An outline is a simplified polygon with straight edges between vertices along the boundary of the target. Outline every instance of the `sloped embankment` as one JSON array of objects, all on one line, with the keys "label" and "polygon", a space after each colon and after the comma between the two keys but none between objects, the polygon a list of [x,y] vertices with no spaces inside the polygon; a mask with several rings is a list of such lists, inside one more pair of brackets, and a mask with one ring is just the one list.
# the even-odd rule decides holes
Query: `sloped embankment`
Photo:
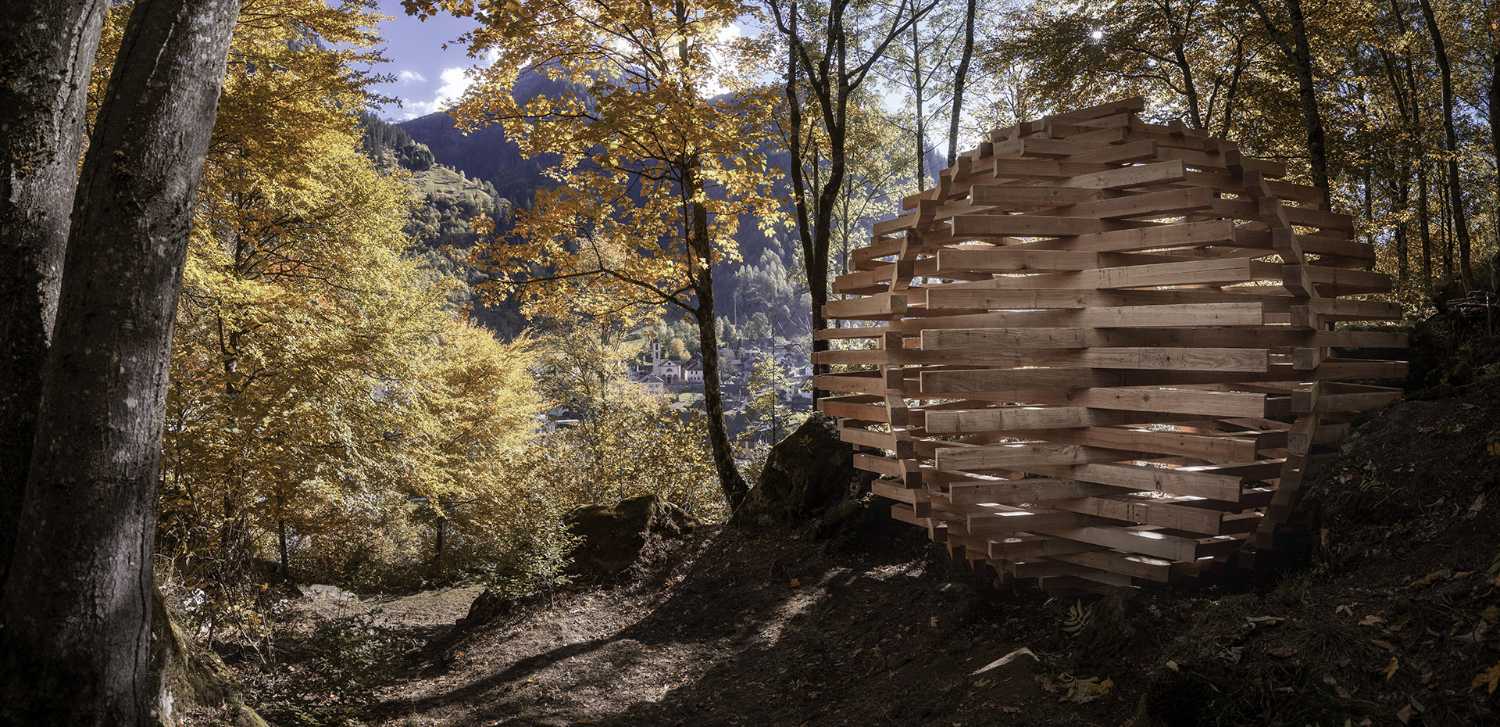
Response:
[{"label": "sloped embankment", "polygon": [[[1311,485],[1304,515],[1314,536],[1311,562],[1261,590],[1223,584],[1146,593],[1127,601],[1051,599],[1028,589],[994,591],[951,564],[912,530],[865,520],[859,532],[821,541],[808,530],[709,529],[685,543],[666,571],[630,583],[564,593],[439,640],[419,661],[388,673],[359,718],[365,724],[605,724],[762,725],[843,724],[1022,725],[1493,724],[1500,720],[1492,680],[1500,674],[1500,380],[1479,380],[1438,399],[1406,401],[1370,417],[1347,443],[1338,462]],[[984,666],[1023,647],[1030,652],[978,674]]]}]

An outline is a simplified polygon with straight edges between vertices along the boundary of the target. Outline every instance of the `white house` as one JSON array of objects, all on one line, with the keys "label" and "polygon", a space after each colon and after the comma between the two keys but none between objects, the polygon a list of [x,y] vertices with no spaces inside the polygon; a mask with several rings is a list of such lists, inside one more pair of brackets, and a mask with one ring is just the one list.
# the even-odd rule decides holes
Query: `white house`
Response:
[{"label": "white house", "polygon": [[704,376],[703,365],[699,359],[694,358],[682,367],[682,381],[689,383],[702,383]]},{"label": "white house", "polygon": [[652,375],[659,377],[665,382],[670,383],[681,381],[683,376],[683,369],[682,365],[675,361],[668,359],[653,362]]}]

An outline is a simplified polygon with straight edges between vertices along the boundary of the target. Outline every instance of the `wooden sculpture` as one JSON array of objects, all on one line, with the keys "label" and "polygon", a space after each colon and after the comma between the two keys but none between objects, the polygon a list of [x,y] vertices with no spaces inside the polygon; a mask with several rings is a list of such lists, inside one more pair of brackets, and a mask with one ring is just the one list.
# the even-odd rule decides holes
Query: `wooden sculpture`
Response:
[{"label": "wooden sculpture", "polygon": [[1271,548],[1309,469],[1347,433],[1352,415],[1396,400],[1400,390],[1364,383],[1405,377],[1406,363],[1356,356],[1354,348],[1404,348],[1405,334],[1358,322],[1396,321],[1401,310],[1393,303],[1353,297],[1390,290],[1389,277],[1374,271],[1375,250],[1355,238],[1353,218],[1323,208],[1323,190],[1284,181],[1281,164],[1242,157],[1235,145],[1183,126],[1142,123],[1143,100],[1129,99],[1003,128],[941,173],[939,185],[904,200],[905,214],[876,224],[872,244],[853,253],[850,271],[834,280],[833,291],[848,296],[824,308],[832,327],[814,333],[834,349],[815,353],[815,363],[835,371],[816,376],[821,411],[840,420],[841,437],[856,447],[855,466],[879,474],[873,491],[894,501],[893,516],[920,527],[971,561],[987,562],[1004,578],[1042,578],[1044,586],[1125,587],[1195,575],[1246,547]]}]

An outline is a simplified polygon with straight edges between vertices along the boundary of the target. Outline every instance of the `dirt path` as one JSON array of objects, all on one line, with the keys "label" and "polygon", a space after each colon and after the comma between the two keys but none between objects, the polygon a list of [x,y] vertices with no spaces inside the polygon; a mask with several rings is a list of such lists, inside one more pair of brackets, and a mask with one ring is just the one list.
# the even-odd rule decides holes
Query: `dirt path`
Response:
[{"label": "dirt path", "polygon": [[[966,587],[945,582],[942,566],[919,555],[926,550],[908,543],[885,554],[817,554],[817,544],[724,533],[697,546],[698,556],[662,584],[570,594],[515,621],[479,631],[449,646],[398,685],[383,691],[370,722],[385,725],[894,724],[926,723],[944,713],[943,724],[986,724],[979,714],[1004,714],[1039,691],[1026,659],[974,679],[968,673],[1008,652],[1013,646],[997,638],[999,623],[975,620],[978,597]],[[902,623],[900,613],[937,613],[921,623]]]}]

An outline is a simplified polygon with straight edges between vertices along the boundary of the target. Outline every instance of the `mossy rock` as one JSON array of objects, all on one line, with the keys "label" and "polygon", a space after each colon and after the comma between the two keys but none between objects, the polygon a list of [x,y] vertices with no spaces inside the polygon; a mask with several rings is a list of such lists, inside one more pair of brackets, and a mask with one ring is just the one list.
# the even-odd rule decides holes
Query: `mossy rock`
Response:
[{"label": "mossy rock", "polygon": [[840,440],[836,420],[814,413],[793,432],[772,447],[758,481],[735,516],[736,524],[763,525],[796,525],[816,519],[845,501],[859,496],[868,486],[869,476],[855,469],[852,460],[852,446]]}]

